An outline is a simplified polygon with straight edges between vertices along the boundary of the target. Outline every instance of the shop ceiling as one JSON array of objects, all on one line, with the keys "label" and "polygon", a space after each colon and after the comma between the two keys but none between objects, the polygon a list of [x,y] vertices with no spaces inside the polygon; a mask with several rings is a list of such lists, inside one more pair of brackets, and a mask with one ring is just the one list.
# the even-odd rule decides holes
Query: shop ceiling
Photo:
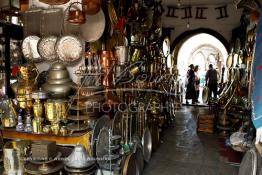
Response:
[{"label": "shop ceiling", "polygon": [[[181,5],[189,5],[187,4],[194,5],[213,5],[224,4],[228,4],[232,3],[237,0],[180,0]],[[166,5],[177,5],[179,2],[179,0],[162,0],[163,4]],[[261,3],[262,5],[262,0],[256,0]],[[251,0],[246,0],[249,1]]]}]

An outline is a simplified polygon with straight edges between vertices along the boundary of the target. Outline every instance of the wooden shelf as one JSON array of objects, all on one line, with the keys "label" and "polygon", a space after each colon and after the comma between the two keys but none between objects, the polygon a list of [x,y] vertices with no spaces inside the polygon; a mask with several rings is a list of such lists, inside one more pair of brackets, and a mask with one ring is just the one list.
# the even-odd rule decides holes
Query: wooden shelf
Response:
[{"label": "wooden shelf", "polygon": [[56,145],[70,146],[74,146],[78,144],[80,144],[84,145],[88,152],[91,154],[91,145],[90,141],[91,135],[91,131],[80,133],[76,133],[69,136],[62,136],[47,134],[38,134],[22,132],[18,132],[12,129],[2,129],[3,137],[3,138],[8,139],[12,139],[16,140],[18,139],[35,141],[39,140],[50,141],[54,141],[58,144]]}]

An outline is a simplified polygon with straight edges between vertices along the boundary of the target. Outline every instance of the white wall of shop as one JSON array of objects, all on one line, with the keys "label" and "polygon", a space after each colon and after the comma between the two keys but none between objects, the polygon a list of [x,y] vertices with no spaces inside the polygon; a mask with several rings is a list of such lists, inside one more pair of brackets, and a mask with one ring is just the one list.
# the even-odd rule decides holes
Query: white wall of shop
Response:
[{"label": "white wall of shop", "polygon": [[[165,16],[168,12],[168,10],[167,5],[171,5],[166,3],[169,0],[164,0],[163,2],[165,11],[163,16],[162,19],[162,23],[163,27],[173,27],[174,29],[171,34],[171,41],[174,41],[174,39],[184,32],[188,30],[192,30],[200,28],[208,28],[216,31],[221,34],[229,41],[231,37],[232,33],[232,30],[240,25],[240,20],[242,12],[242,9],[236,9],[236,8],[232,3],[226,4],[227,3],[222,4],[202,5],[192,5],[192,18],[188,19],[180,19],[185,16],[185,11],[181,9],[176,11],[176,16],[178,16],[178,18],[170,17]],[[228,16],[227,18],[217,19],[216,18],[220,16],[220,14],[219,10],[215,10],[216,7],[219,7],[224,5],[227,5],[227,12]],[[208,9],[204,11],[203,16],[207,18],[208,19],[195,19],[196,13],[196,7],[207,7]],[[176,1],[173,1],[172,6],[176,6]],[[189,22],[190,26],[191,27],[187,28],[187,22]],[[201,3],[201,1],[198,2]]]}]

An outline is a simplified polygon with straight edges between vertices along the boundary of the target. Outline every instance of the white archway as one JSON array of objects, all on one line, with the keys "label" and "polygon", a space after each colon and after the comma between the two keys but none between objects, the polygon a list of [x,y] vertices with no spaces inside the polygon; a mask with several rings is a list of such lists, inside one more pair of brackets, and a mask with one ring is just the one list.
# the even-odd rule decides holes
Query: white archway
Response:
[{"label": "white archway", "polygon": [[[190,64],[199,65],[200,69],[200,75],[203,79],[203,77],[208,68],[208,64],[211,63],[215,64],[214,63],[214,59],[216,60],[216,64],[213,66],[218,69],[219,72],[221,72],[222,67],[226,67],[226,62],[228,55],[228,53],[224,45],[215,37],[209,34],[203,33],[199,34],[197,34],[191,37],[184,42],[181,46],[178,52],[177,61],[177,69],[178,67],[180,77],[184,80],[186,76],[187,71]],[[225,73],[225,78],[226,76],[226,71]],[[204,59],[204,64],[203,62]]]}]

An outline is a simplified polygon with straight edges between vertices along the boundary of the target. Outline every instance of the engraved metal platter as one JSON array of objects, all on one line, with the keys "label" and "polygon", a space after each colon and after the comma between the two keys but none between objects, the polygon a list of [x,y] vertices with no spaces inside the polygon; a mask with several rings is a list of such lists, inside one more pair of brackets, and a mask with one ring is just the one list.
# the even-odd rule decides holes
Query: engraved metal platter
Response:
[{"label": "engraved metal platter", "polygon": [[83,53],[83,45],[81,41],[81,40],[74,36],[70,35],[66,36],[64,36],[58,39],[57,44],[56,42],[55,50],[58,56],[59,60],[60,60],[67,64],[73,64],[79,62],[82,57]]},{"label": "engraved metal platter", "polygon": [[96,142],[101,129],[105,126],[109,126],[110,118],[108,116],[104,115],[105,116],[100,117],[96,122],[93,129],[93,133],[92,135],[91,142],[92,156],[95,157],[96,157]]},{"label": "engraved metal platter", "polygon": [[105,16],[103,11],[102,8],[101,8],[99,12],[97,14],[93,15],[87,15],[87,19],[85,23],[86,24],[84,24],[80,26],[81,35],[87,43],[88,42],[92,42],[96,41],[103,35],[105,27]]},{"label": "engraved metal platter", "polygon": [[39,55],[46,61],[51,62],[55,61],[57,59],[57,55],[55,50],[55,46],[57,41],[57,37],[55,36],[47,36],[49,37],[44,37],[40,39],[37,46]]},{"label": "engraved metal platter", "polygon": [[36,63],[39,62],[43,61],[43,60],[40,56],[38,52],[37,45],[40,39],[39,37],[34,35],[29,35],[31,36],[28,36],[23,40],[22,45],[22,52],[27,61]]}]

